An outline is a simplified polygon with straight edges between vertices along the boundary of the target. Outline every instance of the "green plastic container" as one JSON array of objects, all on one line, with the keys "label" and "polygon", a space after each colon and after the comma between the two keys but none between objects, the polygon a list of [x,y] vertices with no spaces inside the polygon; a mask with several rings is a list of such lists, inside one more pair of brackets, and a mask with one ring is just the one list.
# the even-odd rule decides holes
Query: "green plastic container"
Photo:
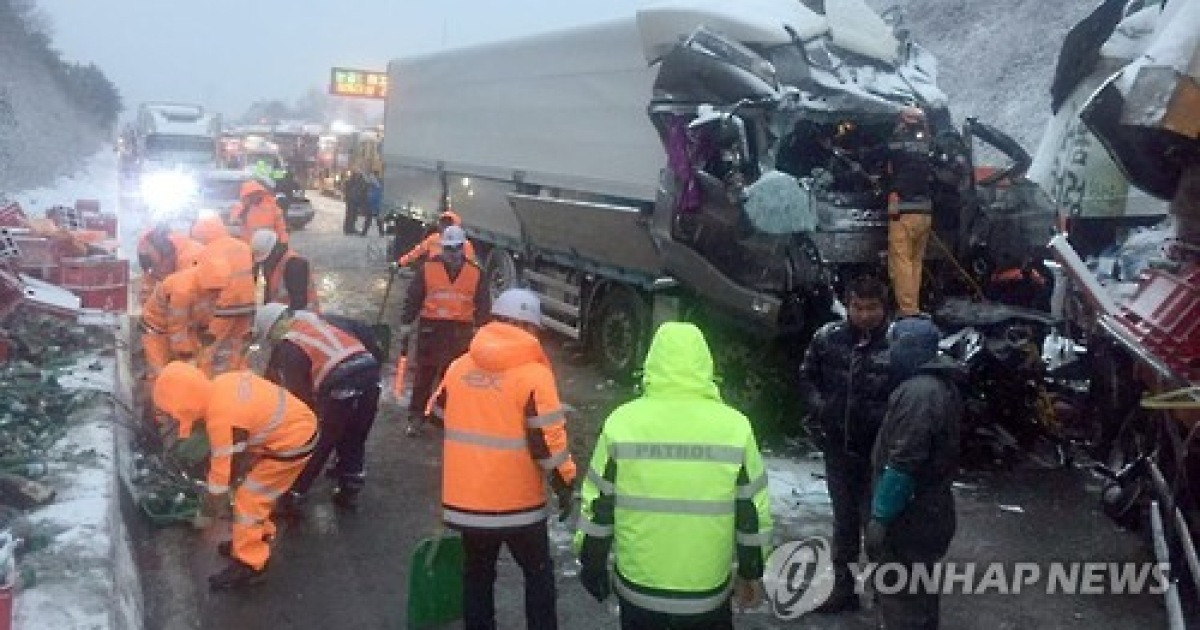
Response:
[{"label": "green plastic container", "polygon": [[155,527],[164,527],[181,523],[190,523],[199,512],[200,502],[198,498],[185,494],[181,500],[173,498],[167,498],[156,495],[145,496],[139,500],[140,507]]},{"label": "green plastic container", "polygon": [[411,557],[408,583],[407,628],[414,630],[440,625],[460,619],[462,615],[462,601],[464,554],[461,537],[451,532],[424,538],[417,545]]}]

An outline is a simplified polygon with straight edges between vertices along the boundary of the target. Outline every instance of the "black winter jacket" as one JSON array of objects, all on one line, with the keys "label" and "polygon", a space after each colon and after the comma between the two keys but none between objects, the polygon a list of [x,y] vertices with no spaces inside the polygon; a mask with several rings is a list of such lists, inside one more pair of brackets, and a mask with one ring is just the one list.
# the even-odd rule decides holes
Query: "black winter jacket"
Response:
[{"label": "black winter jacket", "polygon": [[958,470],[963,402],[957,383],[964,377],[961,366],[948,358],[939,357],[919,368],[918,373],[900,383],[890,397],[887,413],[872,455],[873,479],[878,479],[886,466],[908,473],[915,481],[914,494],[906,508],[889,527],[894,542],[906,548],[912,561],[930,561],[944,554],[953,536],[956,525],[952,483]]},{"label": "black winter jacket", "polygon": [[885,413],[892,382],[886,343],[886,323],[864,337],[846,321],[828,323],[816,332],[808,347],[800,372],[800,391],[810,410],[810,422],[815,422],[826,438],[825,450],[840,450],[868,457]]}]

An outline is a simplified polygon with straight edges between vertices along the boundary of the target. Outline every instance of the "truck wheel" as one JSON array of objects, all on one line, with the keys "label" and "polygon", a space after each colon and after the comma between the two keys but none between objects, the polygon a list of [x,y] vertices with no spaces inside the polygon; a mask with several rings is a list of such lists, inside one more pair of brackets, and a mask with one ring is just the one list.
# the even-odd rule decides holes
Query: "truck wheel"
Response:
[{"label": "truck wheel", "polygon": [[498,247],[492,249],[487,255],[484,267],[484,281],[489,293],[490,299],[494,301],[500,293],[509,288],[518,286],[519,275],[517,265],[511,253]]},{"label": "truck wheel", "polygon": [[598,305],[591,329],[590,340],[593,353],[603,372],[622,383],[631,383],[636,379],[646,352],[650,312],[645,300],[634,291],[622,286],[614,286],[604,294]]}]

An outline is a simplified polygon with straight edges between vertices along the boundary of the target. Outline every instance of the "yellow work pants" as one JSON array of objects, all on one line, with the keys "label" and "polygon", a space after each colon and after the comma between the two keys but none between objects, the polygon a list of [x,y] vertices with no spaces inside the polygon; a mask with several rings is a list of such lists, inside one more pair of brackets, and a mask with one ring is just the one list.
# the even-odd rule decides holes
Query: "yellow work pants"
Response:
[{"label": "yellow work pants", "polygon": [[917,315],[920,311],[920,294],[923,260],[932,225],[932,218],[931,214],[915,213],[904,213],[889,220],[888,249],[888,269],[899,316]]}]

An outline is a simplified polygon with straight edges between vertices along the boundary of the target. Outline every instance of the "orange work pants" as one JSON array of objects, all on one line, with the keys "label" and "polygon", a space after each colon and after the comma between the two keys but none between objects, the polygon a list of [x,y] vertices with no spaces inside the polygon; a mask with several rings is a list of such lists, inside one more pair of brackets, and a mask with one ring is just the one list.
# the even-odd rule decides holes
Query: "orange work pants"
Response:
[{"label": "orange work pants", "polygon": [[283,460],[260,458],[256,461],[235,493],[233,505],[232,554],[237,560],[258,570],[263,570],[270,556],[270,539],[274,537],[276,530],[271,514],[276,500],[289,489],[303,470],[309,458],[305,456],[292,460]]},{"label": "orange work pants", "polygon": [[920,293],[924,256],[932,225],[932,218],[931,214],[915,213],[904,213],[889,220],[888,247],[888,270],[897,306],[898,314],[903,317],[915,315],[920,312]]}]

